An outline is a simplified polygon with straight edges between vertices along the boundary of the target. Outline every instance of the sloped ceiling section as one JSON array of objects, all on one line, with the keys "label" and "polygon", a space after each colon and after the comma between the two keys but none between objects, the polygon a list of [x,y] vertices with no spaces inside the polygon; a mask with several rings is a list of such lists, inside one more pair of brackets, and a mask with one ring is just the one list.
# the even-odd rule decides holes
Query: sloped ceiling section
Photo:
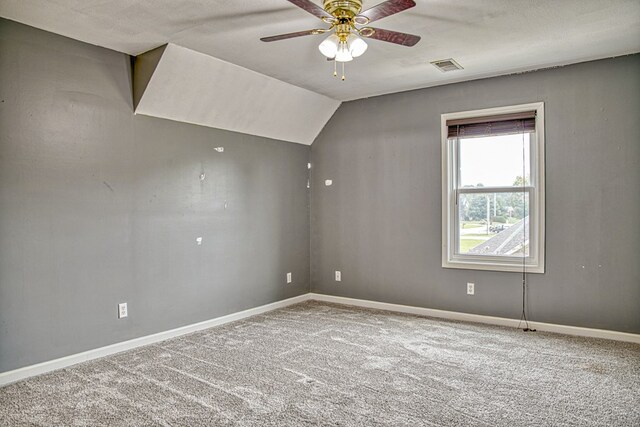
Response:
[{"label": "sloped ceiling section", "polygon": [[138,56],[134,69],[134,91],[135,113],[303,144],[310,145],[339,106],[341,102],[327,97],[201,53],[173,44],[169,44]]}]

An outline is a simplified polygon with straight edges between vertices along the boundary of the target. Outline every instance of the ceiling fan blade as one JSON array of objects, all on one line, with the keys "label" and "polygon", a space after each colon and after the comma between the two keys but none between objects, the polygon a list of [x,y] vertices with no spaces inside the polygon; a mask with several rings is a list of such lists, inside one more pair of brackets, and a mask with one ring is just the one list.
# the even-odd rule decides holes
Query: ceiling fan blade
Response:
[{"label": "ceiling fan blade", "polygon": [[366,24],[392,15],[413,7],[417,4],[412,0],[388,0],[362,12],[356,17],[356,23],[361,23]]},{"label": "ceiling fan blade", "polygon": [[333,20],[334,17],[316,4],[309,0],[287,0],[291,3],[321,19]]},{"label": "ceiling fan blade", "polygon": [[315,35],[323,33],[327,31],[323,29],[312,29],[314,30],[309,30],[290,33],[272,36],[266,37],[259,39],[264,42],[270,42],[288,39],[298,37],[310,35]]},{"label": "ceiling fan blade", "polygon": [[399,32],[377,28],[369,27],[360,29],[360,35],[363,37],[392,43],[410,47],[415,45],[421,38],[420,36]]}]

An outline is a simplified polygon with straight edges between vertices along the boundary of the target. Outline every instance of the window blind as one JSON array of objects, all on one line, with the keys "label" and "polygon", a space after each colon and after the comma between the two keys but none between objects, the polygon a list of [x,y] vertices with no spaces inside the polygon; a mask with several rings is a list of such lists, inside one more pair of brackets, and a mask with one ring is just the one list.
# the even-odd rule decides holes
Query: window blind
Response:
[{"label": "window blind", "polygon": [[524,112],[482,117],[475,117],[471,118],[447,120],[446,124],[448,128],[448,138],[457,138],[501,135],[535,131],[535,123],[536,111],[528,111]]}]

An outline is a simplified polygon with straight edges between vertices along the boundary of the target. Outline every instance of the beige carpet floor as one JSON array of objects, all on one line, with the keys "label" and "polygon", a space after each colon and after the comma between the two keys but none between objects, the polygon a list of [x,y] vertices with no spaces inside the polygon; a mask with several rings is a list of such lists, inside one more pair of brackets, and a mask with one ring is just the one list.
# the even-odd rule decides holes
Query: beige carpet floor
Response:
[{"label": "beige carpet floor", "polygon": [[284,426],[318,425],[347,426],[640,426],[640,345],[487,326],[313,302],[309,302],[75,366],[0,388],[0,426],[100,426]]}]

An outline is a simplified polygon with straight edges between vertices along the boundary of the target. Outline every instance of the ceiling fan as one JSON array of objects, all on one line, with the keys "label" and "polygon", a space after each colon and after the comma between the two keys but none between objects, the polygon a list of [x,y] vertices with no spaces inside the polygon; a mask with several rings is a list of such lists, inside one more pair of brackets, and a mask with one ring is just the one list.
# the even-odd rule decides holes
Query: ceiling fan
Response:
[{"label": "ceiling fan", "polygon": [[412,0],[388,0],[362,12],[362,0],[323,0],[323,9],[310,0],[287,0],[291,3],[319,18],[331,27],[327,29],[320,28],[260,38],[264,42],[269,42],[304,36],[331,33],[319,46],[320,52],[330,60],[334,60],[334,76],[337,76],[336,62],[342,62],[342,80],[345,80],[344,69],[344,64],[363,54],[367,49],[367,44],[362,38],[373,39],[405,46],[413,46],[420,40],[420,36],[367,26],[370,23],[413,7],[417,4]]}]

